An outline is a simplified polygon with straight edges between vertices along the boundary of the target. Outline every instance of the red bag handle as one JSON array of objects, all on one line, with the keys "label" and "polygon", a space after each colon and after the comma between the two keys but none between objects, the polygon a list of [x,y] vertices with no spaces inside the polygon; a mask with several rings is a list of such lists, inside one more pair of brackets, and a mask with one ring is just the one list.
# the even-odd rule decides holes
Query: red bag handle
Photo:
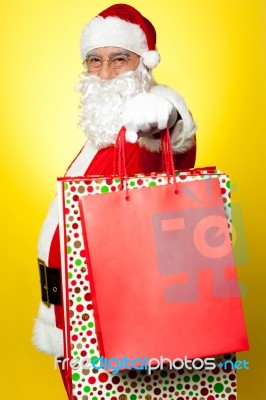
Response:
[{"label": "red bag handle", "polygon": [[[127,182],[126,162],[125,153],[125,142],[126,128],[122,127],[118,134],[115,145],[116,149],[115,156],[115,164],[114,171],[117,172],[120,179],[121,185],[121,191],[124,186],[124,180],[126,183],[125,187],[126,193],[126,200],[129,200],[129,192]],[[169,184],[172,177],[175,187],[175,194],[178,193],[174,163],[169,128],[167,127],[161,134],[161,142],[162,162],[162,166],[163,172],[165,172],[168,178],[168,182]]]}]

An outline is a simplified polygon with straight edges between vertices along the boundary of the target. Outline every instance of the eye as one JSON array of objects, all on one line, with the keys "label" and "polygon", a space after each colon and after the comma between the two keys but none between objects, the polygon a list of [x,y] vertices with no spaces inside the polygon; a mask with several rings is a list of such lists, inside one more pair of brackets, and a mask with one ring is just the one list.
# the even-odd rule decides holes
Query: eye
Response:
[{"label": "eye", "polygon": [[102,60],[99,57],[91,56],[87,58],[87,61],[89,65],[96,65],[101,64]]},{"label": "eye", "polygon": [[110,59],[110,63],[113,68],[120,68],[126,65],[128,61],[128,57],[127,56],[119,55],[120,56],[115,56]]}]

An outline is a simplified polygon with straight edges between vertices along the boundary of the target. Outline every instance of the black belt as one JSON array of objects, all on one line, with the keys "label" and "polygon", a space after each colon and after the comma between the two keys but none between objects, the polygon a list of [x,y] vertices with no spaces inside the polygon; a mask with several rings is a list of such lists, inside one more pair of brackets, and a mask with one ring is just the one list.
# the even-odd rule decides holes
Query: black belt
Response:
[{"label": "black belt", "polygon": [[61,298],[61,286],[60,269],[58,268],[47,267],[44,261],[38,259],[39,272],[40,276],[41,292],[42,300],[48,307],[52,304],[57,305],[62,305]]}]

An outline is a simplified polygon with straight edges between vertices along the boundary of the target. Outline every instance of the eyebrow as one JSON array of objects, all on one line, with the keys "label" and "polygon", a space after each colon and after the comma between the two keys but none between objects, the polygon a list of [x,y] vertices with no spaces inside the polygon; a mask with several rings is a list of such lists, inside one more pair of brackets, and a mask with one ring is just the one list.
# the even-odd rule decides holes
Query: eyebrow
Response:
[{"label": "eyebrow", "polygon": [[[129,56],[129,52],[125,50],[120,50],[122,51],[118,51],[112,52],[109,56],[109,58],[115,56],[123,55],[125,56]],[[86,57],[94,56],[100,58],[102,58],[102,56],[101,56],[95,52],[93,51],[89,51],[86,55]]]}]

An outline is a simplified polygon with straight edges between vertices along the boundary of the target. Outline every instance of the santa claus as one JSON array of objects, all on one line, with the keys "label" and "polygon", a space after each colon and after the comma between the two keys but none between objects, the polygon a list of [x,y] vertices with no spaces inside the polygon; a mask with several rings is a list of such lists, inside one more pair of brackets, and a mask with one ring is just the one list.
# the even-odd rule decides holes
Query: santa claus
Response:
[{"label": "santa claus", "polygon": [[[154,82],[151,72],[161,59],[156,49],[156,32],[152,24],[134,8],[128,5],[116,4],[103,11],[89,22],[82,32],[80,44],[81,56],[85,69],[77,86],[81,94],[80,119],[79,124],[87,136],[87,141],[66,172],[66,176],[97,175],[109,175],[113,173],[113,162],[116,137],[121,127],[125,126],[127,130],[126,157],[128,175],[144,172],[161,171],[160,134],[166,127],[170,127],[172,147],[176,169],[189,168],[194,166],[196,150],[195,141],[196,125],[182,97],[171,88]],[[57,201],[55,197],[41,230],[38,247],[38,258],[42,273],[45,273],[45,284],[41,281],[43,298],[47,302],[41,302],[34,329],[34,343],[39,350],[58,357],[63,356],[63,313],[60,295],[60,256]],[[51,287],[47,287],[48,282],[58,282]],[[45,295],[49,293],[49,305]]]}]

